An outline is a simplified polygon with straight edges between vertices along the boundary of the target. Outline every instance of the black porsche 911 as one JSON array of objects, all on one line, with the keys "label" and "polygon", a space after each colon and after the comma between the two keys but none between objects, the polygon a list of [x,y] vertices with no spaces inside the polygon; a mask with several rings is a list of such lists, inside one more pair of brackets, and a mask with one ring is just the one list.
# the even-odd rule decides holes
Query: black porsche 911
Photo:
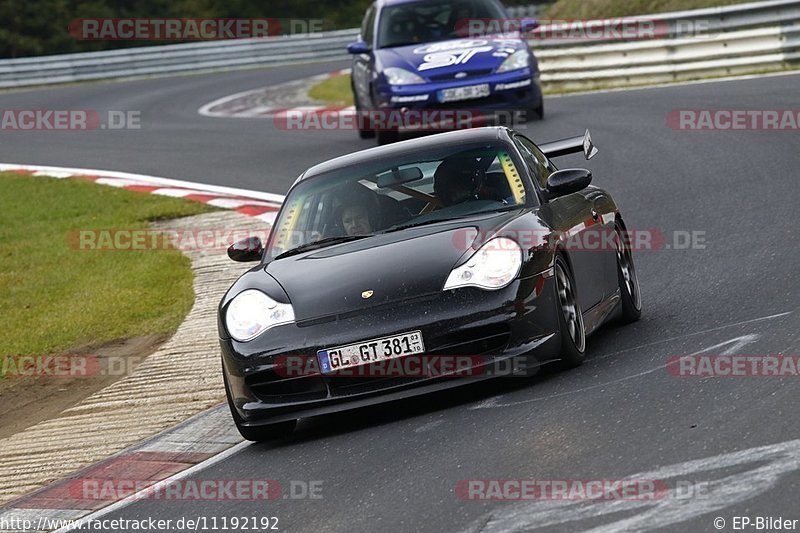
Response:
[{"label": "black porsche 911", "polygon": [[228,253],[233,260],[260,262],[236,281],[219,304],[219,327],[225,387],[235,424],[247,440],[265,440],[292,431],[297,419],[406,397],[502,375],[519,375],[550,361],[569,367],[579,365],[585,357],[585,337],[609,320],[634,321],[641,315],[641,299],[625,224],[610,193],[590,185],[592,173],[584,169],[557,170],[551,158],[582,151],[588,160],[597,152],[589,135],[538,145],[510,128],[491,127],[444,133],[350,154],[314,166],[301,175],[288,192],[266,244],[253,237],[230,246]]}]

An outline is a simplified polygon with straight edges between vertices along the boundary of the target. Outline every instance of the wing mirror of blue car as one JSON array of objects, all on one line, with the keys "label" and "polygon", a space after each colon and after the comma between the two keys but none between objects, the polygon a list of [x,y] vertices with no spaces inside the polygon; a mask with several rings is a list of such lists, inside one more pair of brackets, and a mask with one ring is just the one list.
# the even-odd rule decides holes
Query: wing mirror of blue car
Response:
[{"label": "wing mirror of blue car", "polygon": [[538,28],[540,24],[538,20],[534,18],[522,18],[520,21],[520,31],[523,33],[531,32]]},{"label": "wing mirror of blue car", "polygon": [[239,262],[245,262],[260,261],[264,250],[262,242],[260,238],[256,236],[252,236],[234,243],[227,248],[227,253],[230,259]]},{"label": "wing mirror of blue car", "polygon": [[363,41],[357,41],[348,45],[347,48],[348,53],[355,55],[362,54],[366,54],[370,53],[370,49],[367,43]]},{"label": "wing mirror of blue car", "polygon": [[587,187],[592,182],[592,174],[590,170],[577,168],[575,169],[566,169],[557,171],[551,174],[547,181],[547,185],[550,198],[554,198],[577,192]]}]

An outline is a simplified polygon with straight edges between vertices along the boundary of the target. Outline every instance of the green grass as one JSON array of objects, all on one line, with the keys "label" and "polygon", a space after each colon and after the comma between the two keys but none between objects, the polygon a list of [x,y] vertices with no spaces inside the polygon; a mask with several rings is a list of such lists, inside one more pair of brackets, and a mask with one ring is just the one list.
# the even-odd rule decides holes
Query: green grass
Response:
[{"label": "green grass", "polygon": [[311,87],[309,91],[309,96],[314,99],[334,105],[340,105],[353,106],[353,97],[350,85],[350,74],[346,75],[340,75],[331,77],[324,80]]},{"label": "green grass", "polygon": [[53,354],[79,347],[147,334],[174,332],[191,308],[194,297],[190,261],[178,250],[101,251],[79,250],[69,237],[77,230],[98,229],[145,229],[149,221],[175,218],[210,211],[205,204],[113,188],[77,180],[64,180],[0,172],[0,314],[3,318],[0,330],[0,356]]},{"label": "green grass", "polygon": [[623,1],[617,0],[558,0],[549,7],[542,19],[593,19],[652,14],[673,11],[678,11],[728,5],[747,2],[753,0],[627,0]]}]

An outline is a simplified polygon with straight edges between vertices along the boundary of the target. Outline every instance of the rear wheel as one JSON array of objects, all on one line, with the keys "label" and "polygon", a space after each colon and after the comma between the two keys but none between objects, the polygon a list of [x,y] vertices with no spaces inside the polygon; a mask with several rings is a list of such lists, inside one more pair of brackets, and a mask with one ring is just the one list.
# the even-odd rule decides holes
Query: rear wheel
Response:
[{"label": "rear wheel", "polygon": [[617,269],[621,303],[621,322],[628,323],[638,321],[641,315],[641,298],[638,278],[635,269],[629,242],[625,239],[623,230],[618,225],[615,229],[615,239],[617,247]]},{"label": "rear wheel", "polygon": [[557,309],[559,321],[561,340],[561,367],[566,368],[573,368],[582,364],[585,358],[585,330],[582,312],[578,303],[574,280],[565,259],[560,255],[556,257],[554,268],[557,296]]},{"label": "rear wheel", "polygon": [[233,419],[237,429],[242,437],[246,440],[257,442],[263,442],[278,439],[289,436],[294,430],[297,424],[297,420],[291,420],[274,424],[252,427],[243,425],[237,412],[234,406],[229,387],[227,377],[223,368],[223,379],[228,405]]}]

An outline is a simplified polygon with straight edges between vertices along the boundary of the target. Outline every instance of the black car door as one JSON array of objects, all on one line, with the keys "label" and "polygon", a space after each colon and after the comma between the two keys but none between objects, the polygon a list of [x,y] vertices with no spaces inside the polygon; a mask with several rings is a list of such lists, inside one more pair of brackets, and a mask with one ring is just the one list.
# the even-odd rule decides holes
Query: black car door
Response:
[{"label": "black car door", "polygon": [[[607,231],[602,214],[596,207],[604,204],[604,193],[597,188],[589,187],[584,190],[549,200],[540,208],[540,215],[561,237],[568,252],[577,288],[578,302],[584,313],[602,300],[607,291],[609,253],[607,244],[608,240],[604,235]],[[515,139],[532,177],[542,189],[546,190],[548,176],[557,169],[541,152],[533,142],[518,134]]]}]

